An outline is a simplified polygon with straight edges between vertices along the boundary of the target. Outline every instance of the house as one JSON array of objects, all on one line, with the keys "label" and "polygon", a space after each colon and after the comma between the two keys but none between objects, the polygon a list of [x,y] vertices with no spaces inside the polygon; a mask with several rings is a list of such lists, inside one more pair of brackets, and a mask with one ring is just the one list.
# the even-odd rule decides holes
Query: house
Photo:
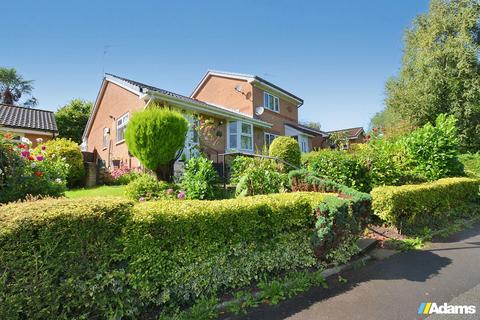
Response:
[{"label": "house", "polygon": [[303,104],[303,100],[283,89],[257,76],[236,74],[216,71],[208,71],[189,97],[129,79],[110,74],[105,75],[96,101],[83,135],[83,149],[94,154],[96,162],[109,168],[120,166],[137,167],[141,164],[128,151],[124,137],[125,129],[129,119],[133,113],[154,104],[175,109],[182,113],[191,124],[186,140],[182,158],[187,159],[200,150],[215,163],[223,162],[222,154],[230,151],[254,153],[269,145],[277,136],[286,135],[294,137],[299,143],[303,152],[309,152],[313,147],[314,138],[326,139],[327,134],[309,129],[298,124],[298,108]]},{"label": "house", "polygon": [[350,128],[331,131],[328,132],[331,141],[333,137],[337,137],[337,139],[341,139],[349,141],[348,142],[348,144],[363,143],[365,140],[365,132],[363,128],[364,127],[353,127],[355,128]]},{"label": "house", "polygon": [[57,126],[55,120],[54,113],[51,111],[29,108],[4,104],[0,104],[0,132],[12,134],[14,141],[20,142],[23,137],[31,140],[34,147],[37,143],[36,141],[40,138],[45,141],[55,138],[58,133]]}]

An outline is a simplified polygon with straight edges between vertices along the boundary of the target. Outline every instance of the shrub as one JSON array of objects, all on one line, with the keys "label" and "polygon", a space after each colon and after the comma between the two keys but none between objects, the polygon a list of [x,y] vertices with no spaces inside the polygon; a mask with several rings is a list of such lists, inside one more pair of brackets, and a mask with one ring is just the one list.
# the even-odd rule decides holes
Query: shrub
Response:
[{"label": "shrub", "polygon": [[[114,198],[98,198],[87,202],[81,199],[52,199],[0,206],[0,319],[91,319],[152,318],[162,311],[188,307],[194,302],[247,285],[267,274],[273,275],[316,265],[315,252],[327,257],[340,255],[343,260],[346,254],[342,248],[349,247],[361,222],[353,207],[344,204],[354,202],[353,198],[334,201],[331,195],[298,192],[218,201],[205,201],[191,200],[179,201],[163,200],[132,205],[130,201]],[[327,216],[325,227],[317,221],[316,249],[312,245],[312,234],[317,217]],[[325,209],[320,205],[324,200],[329,202]],[[354,227],[350,223],[360,223]]]},{"label": "shrub", "polygon": [[213,166],[212,161],[202,157],[194,157],[189,160],[186,165],[182,181],[182,189],[185,191],[187,199],[215,199],[215,183],[218,182],[219,177]]},{"label": "shrub", "polygon": [[415,171],[419,174],[424,175],[428,180],[432,181],[440,178],[463,175],[463,167],[458,158],[459,152],[459,141],[455,117],[442,114],[437,117],[435,126],[429,123],[411,133],[411,134],[405,137],[406,146],[411,155],[412,159],[415,159]]},{"label": "shrub", "polygon": [[366,168],[368,172],[368,180],[371,188],[376,186],[389,185],[401,185],[409,183],[425,182],[425,179],[415,171],[415,162],[410,153],[409,153],[403,140],[375,139],[359,148],[355,152],[360,161]]},{"label": "shrub", "polygon": [[468,176],[473,177],[480,177],[480,153],[475,153],[477,154],[464,154],[459,156],[459,160],[460,160],[464,167],[465,174]]},{"label": "shrub", "polygon": [[[369,221],[371,212],[371,198],[369,194],[360,192],[329,180],[325,180],[304,169],[289,172],[289,176],[292,190],[296,192],[301,191],[312,191],[321,192],[338,193],[340,197],[328,195],[320,205],[316,209],[316,217],[315,230],[313,241],[317,257],[337,259],[344,262],[352,248],[356,247],[355,242]],[[336,257],[341,252],[343,257]]]},{"label": "shrub", "polygon": [[269,159],[253,158],[247,158],[242,160],[241,167],[241,174],[236,172],[234,176],[238,177],[238,182],[236,188],[236,196],[240,197],[264,194],[278,193],[284,191],[288,180],[287,175],[281,172],[282,165],[278,164],[273,160]]},{"label": "shrub", "polygon": [[[269,148],[269,155],[280,159],[298,168],[300,167],[301,163],[301,154],[300,147],[297,141],[293,138],[284,136],[280,136],[273,140],[273,141]],[[286,165],[284,170],[289,171],[295,169]]]},{"label": "shrub", "polygon": [[129,272],[132,286],[139,289],[138,295],[152,304],[159,305],[165,304],[182,305],[187,304],[200,297],[219,293],[228,288],[236,288],[247,285],[264,273],[274,273],[313,265],[315,260],[310,240],[313,223],[313,207],[323,200],[323,195],[298,193],[225,200],[209,201],[188,200],[184,201],[167,201],[143,203],[135,207],[133,220],[125,233],[125,259],[129,261]]},{"label": "shrub", "polygon": [[453,210],[463,207],[469,203],[479,200],[479,190],[480,180],[467,178],[445,178],[437,181],[416,185],[407,185],[396,187],[391,186],[385,187],[379,187],[372,190],[372,204],[375,214],[385,221],[396,226],[404,233],[413,233],[425,227],[434,227],[443,226],[454,220]]},{"label": "shrub", "polygon": [[135,179],[128,183],[126,187],[125,192],[128,198],[133,200],[142,201],[155,200],[153,199],[166,198],[167,196],[167,190],[170,188],[174,188],[166,182],[162,181],[158,181],[154,176],[147,174],[142,174]]},{"label": "shrub", "polygon": [[319,176],[361,191],[365,191],[368,192],[371,188],[368,173],[368,169],[357,155],[343,150],[322,150],[308,153],[304,155],[302,160],[307,169]]},{"label": "shrub", "polygon": [[153,105],[147,109],[133,114],[127,126],[125,136],[129,151],[147,168],[155,172],[159,181],[160,180],[171,182],[173,175],[173,166],[175,159],[179,152],[184,146],[185,138],[189,125],[187,120],[178,112]]},{"label": "shrub", "polygon": [[[83,184],[83,180],[85,176],[85,170],[83,162],[83,157],[80,148],[78,144],[70,140],[64,138],[51,140],[42,145],[45,147],[44,154],[45,152],[46,157],[63,159],[68,165],[67,184],[69,187],[80,186]],[[39,153],[41,146],[36,148]]]},{"label": "shrub", "polygon": [[137,172],[127,167],[123,168],[120,168],[112,170],[112,171],[107,173],[107,174],[104,178],[104,183],[108,185],[126,185],[132,181],[138,178],[142,174],[139,172]]},{"label": "shrub", "polygon": [[66,189],[66,183],[65,179],[67,172],[67,166],[62,159],[56,157],[52,158],[46,156],[41,148],[36,152],[30,148],[30,144],[24,143],[16,145],[9,140],[2,137],[0,140],[0,174],[0,203],[5,203],[24,199],[28,196],[51,196],[55,197],[62,196]]},{"label": "shrub", "polygon": [[0,319],[65,319],[120,318],[128,315],[124,309],[134,310],[136,306],[132,304],[134,295],[124,285],[124,273],[121,266],[115,264],[115,255],[120,253],[121,248],[118,240],[130,211],[130,203],[124,200],[97,198],[90,201],[65,199],[50,199],[5,205],[0,207],[0,306]]}]

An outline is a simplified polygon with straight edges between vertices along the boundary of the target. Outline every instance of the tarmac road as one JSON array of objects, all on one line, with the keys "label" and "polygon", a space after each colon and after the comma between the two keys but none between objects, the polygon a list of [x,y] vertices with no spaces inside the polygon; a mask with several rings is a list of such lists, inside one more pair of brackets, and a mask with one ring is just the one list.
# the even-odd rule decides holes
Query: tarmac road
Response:
[{"label": "tarmac road", "polygon": [[[348,283],[340,283],[336,275],[328,279],[329,289],[315,288],[304,294],[282,302],[275,306],[262,306],[252,310],[247,315],[231,317],[229,319],[256,319],[260,320],[277,319],[304,320],[337,319],[360,319],[364,320],[377,319],[426,319],[432,320],[441,319],[480,319],[480,223],[447,238],[435,241],[425,249],[399,253],[382,260],[372,261],[362,268],[345,272],[341,276],[347,279]],[[417,315],[421,302],[434,302],[440,305],[444,303],[476,306],[476,315]]]}]

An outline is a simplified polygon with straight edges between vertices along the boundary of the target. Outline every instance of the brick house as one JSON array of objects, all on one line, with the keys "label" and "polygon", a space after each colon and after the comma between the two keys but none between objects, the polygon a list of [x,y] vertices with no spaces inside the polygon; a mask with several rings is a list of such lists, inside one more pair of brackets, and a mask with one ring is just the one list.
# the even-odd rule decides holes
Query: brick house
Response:
[{"label": "brick house", "polygon": [[348,144],[352,144],[361,143],[365,142],[365,132],[363,128],[364,127],[356,127],[352,128],[330,131],[328,133],[329,136],[336,135],[342,137],[344,137],[348,142]]},{"label": "brick house", "polygon": [[[187,159],[200,150],[216,163],[224,161],[221,154],[231,151],[254,153],[269,145],[274,138],[281,135],[291,136],[298,140],[303,152],[307,152],[322,144],[328,134],[301,126],[298,122],[298,108],[303,104],[303,100],[283,89],[257,76],[208,71],[189,97],[107,73],[103,80],[98,96],[83,135],[83,149],[94,154],[95,160],[108,168],[120,166],[135,167],[141,166],[138,160],[129,154],[124,138],[125,129],[129,119],[133,113],[155,104],[177,110],[182,113],[191,124],[186,140],[182,158]],[[207,129],[201,123],[208,123]],[[204,131],[195,128],[204,127]]]},{"label": "brick house", "polygon": [[12,133],[13,140],[19,143],[22,137],[31,140],[34,148],[37,144],[36,140],[40,138],[44,141],[47,141],[54,138],[58,133],[58,131],[53,111],[51,111],[29,108],[4,104],[0,104],[0,133]]}]

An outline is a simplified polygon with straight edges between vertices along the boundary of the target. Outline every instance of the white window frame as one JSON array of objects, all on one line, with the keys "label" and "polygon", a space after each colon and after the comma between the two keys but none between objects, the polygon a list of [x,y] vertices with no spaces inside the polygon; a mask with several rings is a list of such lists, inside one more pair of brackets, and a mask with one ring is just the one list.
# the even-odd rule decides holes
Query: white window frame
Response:
[{"label": "white window frame", "polygon": [[[123,115],[116,120],[116,144],[121,143],[125,141],[125,132],[123,135],[123,139],[120,139],[119,141],[119,130],[121,129],[125,130],[126,125],[128,124],[129,118],[129,114],[127,111],[127,113]],[[119,122],[122,122],[120,125]]]},{"label": "white window frame", "polygon": [[307,153],[309,152],[308,137],[304,135],[299,135],[299,139],[298,140],[300,147],[302,153]]},{"label": "white window frame", "polygon": [[109,137],[109,128],[105,127],[104,127],[102,131],[102,148],[103,150],[107,149],[109,142],[108,135]]},{"label": "white window frame", "polygon": [[[230,121],[228,122],[227,131],[227,150],[235,150],[249,152],[253,152],[254,145],[253,136],[254,135],[253,126],[251,123],[244,122],[239,120],[233,120],[235,121]],[[236,148],[232,148],[231,145],[231,137],[230,128],[233,123],[235,123],[236,130],[235,134]],[[251,144],[251,148],[249,149],[245,149],[241,147],[241,140],[242,136],[250,138]],[[242,125],[248,125],[250,128],[250,133],[244,133],[242,130]]]},{"label": "white window frame", "polygon": [[[265,132],[264,135],[264,145],[269,146],[273,141],[273,140],[277,138],[278,136],[277,134],[269,133],[270,132]],[[267,139],[270,142],[268,143],[267,144]],[[268,139],[266,138],[269,137]]]},{"label": "white window frame", "polygon": [[[268,109],[275,112],[280,112],[280,101],[279,97],[276,96],[271,94],[271,93],[264,91],[264,108]],[[270,99],[273,99],[273,108],[271,108],[269,103]]]}]

